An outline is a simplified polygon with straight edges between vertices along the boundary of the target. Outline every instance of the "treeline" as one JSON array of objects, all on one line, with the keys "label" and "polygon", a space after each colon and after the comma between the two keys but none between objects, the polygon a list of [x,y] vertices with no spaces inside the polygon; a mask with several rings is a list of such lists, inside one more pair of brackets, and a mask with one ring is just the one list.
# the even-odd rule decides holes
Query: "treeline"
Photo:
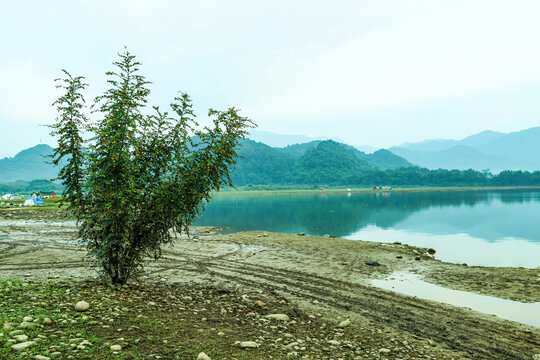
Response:
[{"label": "treeline", "polygon": [[[531,172],[525,171],[504,171],[495,176],[488,171],[464,170],[449,170],[445,169],[431,170],[409,164],[401,158],[383,149],[370,157],[365,154],[342,144],[331,141],[303,144],[281,149],[273,148],[260,143],[246,141],[239,152],[243,158],[239,159],[237,169],[232,178],[235,186],[255,186],[259,185],[272,186],[351,186],[371,187],[381,185],[408,186],[527,186],[540,185],[540,171]],[[386,168],[380,165],[386,163]]]},{"label": "treeline", "polygon": [[20,193],[27,194],[37,191],[45,192],[50,191],[62,192],[63,187],[61,184],[51,182],[47,180],[41,180],[23,181],[19,180],[19,181],[4,183],[0,183],[0,194],[5,193]]},{"label": "treeline", "polygon": [[332,186],[351,186],[370,187],[383,185],[400,186],[513,186],[540,186],[540,171],[531,172],[525,171],[504,171],[497,175],[473,170],[448,170],[444,169],[432,170],[416,167],[380,171],[367,170],[338,179],[334,177],[315,176],[310,175],[293,174],[289,177],[282,177],[282,181],[245,183],[236,182],[236,186],[248,186],[254,189],[267,189],[266,185],[271,185],[273,189],[283,189],[289,187],[308,186],[315,187],[327,185]]}]

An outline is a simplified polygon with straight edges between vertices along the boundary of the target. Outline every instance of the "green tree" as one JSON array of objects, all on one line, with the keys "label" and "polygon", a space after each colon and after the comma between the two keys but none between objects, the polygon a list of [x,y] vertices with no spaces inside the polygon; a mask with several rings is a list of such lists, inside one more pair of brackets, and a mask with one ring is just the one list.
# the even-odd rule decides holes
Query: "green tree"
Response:
[{"label": "green tree", "polygon": [[212,122],[211,126],[202,127],[196,122],[190,97],[181,92],[171,105],[172,113],[162,111],[157,107],[153,107],[152,114],[146,114],[149,82],[139,72],[140,63],[126,50],[115,63],[116,71],[107,72],[109,88],[104,94],[96,98],[93,109],[97,119],[87,128],[92,136],[87,143],[88,155],[85,159],[86,176],[80,182],[85,191],[82,201],[76,205],[79,209],[80,236],[88,245],[89,254],[95,261],[98,269],[113,283],[123,284],[143,269],[146,258],[160,258],[162,245],[173,243],[174,238],[171,232],[180,232],[187,229],[210,198],[212,191],[219,190],[223,185],[232,186],[230,175],[236,162],[236,147],[253,123],[248,119],[239,115],[237,109],[232,108],[222,111],[210,109],[208,115]]},{"label": "green tree", "polygon": [[[66,92],[53,103],[58,113],[55,123],[49,126],[52,130],[50,134],[57,137],[58,145],[50,156],[54,165],[61,167],[57,177],[52,180],[60,180],[64,186],[63,197],[60,203],[60,206],[65,199],[69,204],[68,210],[82,211],[83,205],[82,199],[85,174],[84,164],[85,160],[85,154],[81,132],[88,120],[83,111],[85,107],[85,103],[82,92],[89,85],[84,82],[84,77],[80,76],[74,77],[67,70],[62,70],[66,78],[59,78],[54,80],[59,84],[55,86]],[[67,162],[64,166],[63,159]]]}]

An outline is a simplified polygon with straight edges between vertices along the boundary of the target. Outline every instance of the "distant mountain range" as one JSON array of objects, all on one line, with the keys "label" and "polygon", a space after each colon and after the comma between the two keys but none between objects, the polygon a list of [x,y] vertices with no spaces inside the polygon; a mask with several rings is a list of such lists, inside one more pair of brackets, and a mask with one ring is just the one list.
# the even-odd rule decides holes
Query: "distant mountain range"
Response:
[{"label": "distant mountain range", "polygon": [[[266,184],[333,184],[363,181],[367,183],[372,182],[366,174],[371,174],[372,178],[381,176],[380,171],[418,166],[430,169],[490,170],[495,173],[505,170],[540,170],[540,126],[508,134],[490,131],[485,131],[460,140],[449,140],[441,139],[405,144],[391,148],[378,150],[370,154],[359,150],[355,147],[331,140],[316,140],[284,146],[274,147],[249,139],[243,140],[239,152],[238,166],[232,177],[235,185]],[[52,148],[47,145],[38,145],[22,151],[12,158],[0,159],[0,182],[29,181],[37,179],[50,179],[56,177],[57,169],[49,163],[46,156],[52,153]],[[271,133],[275,142],[282,144],[292,141],[312,138],[300,135],[281,135]],[[407,178],[402,178],[399,183],[408,185]],[[423,184],[423,180],[417,179],[415,184]]]},{"label": "distant mountain range", "polygon": [[[344,178],[365,170],[375,171],[413,166],[408,161],[386,150],[379,150],[372,154],[366,154],[351,146],[330,140],[320,140],[279,148],[275,148],[262,143],[247,139],[242,141],[239,150],[238,166],[233,175],[233,182],[238,185],[259,184],[294,183],[305,183],[307,178],[312,182],[329,183],[338,182]],[[50,163],[46,156],[51,154],[53,150],[49,145],[39,145],[22,151],[12,158],[0,159],[0,182],[13,182],[18,180],[29,181],[37,179],[50,179],[55,177],[58,169]]]},{"label": "distant mountain range", "polygon": [[503,133],[491,131],[485,131],[465,138],[461,140],[447,140],[443,139],[429,140],[417,143],[409,143],[390,148],[391,152],[404,158],[410,162],[429,169],[459,169],[463,170],[470,169],[481,170],[488,169],[495,173],[505,170],[540,170],[540,126],[528,129],[510,133]]}]

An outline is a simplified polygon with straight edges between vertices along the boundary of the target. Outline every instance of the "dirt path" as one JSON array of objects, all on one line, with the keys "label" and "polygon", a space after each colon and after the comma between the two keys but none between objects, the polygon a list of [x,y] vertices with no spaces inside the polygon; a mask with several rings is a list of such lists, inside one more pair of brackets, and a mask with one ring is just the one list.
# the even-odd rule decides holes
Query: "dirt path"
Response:
[{"label": "dirt path", "polygon": [[[539,269],[465,267],[432,260],[424,250],[399,244],[383,244],[327,238],[260,232],[249,232],[225,235],[215,234],[208,228],[194,230],[195,238],[179,237],[174,247],[165,249],[162,260],[149,264],[143,281],[172,283],[192,281],[227,288],[242,288],[276,294],[290,298],[307,314],[319,314],[330,322],[338,322],[347,318],[352,320],[351,331],[373,331],[379,337],[365,338],[368,346],[371,341],[374,348],[385,347],[397,354],[403,351],[416,356],[403,358],[461,359],[531,359],[532,355],[540,352],[540,329],[478,313],[473,311],[402,295],[376,288],[369,284],[372,279],[383,278],[395,271],[410,271],[423,274],[427,280],[449,287],[527,302],[540,302]],[[28,221],[8,219],[4,217],[0,224],[4,238],[0,238],[0,277],[66,278],[85,279],[95,276],[84,259],[85,251],[81,246],[71,243],[76,234],[74,223],[43,219]],[[377,261],[384,266],[366,266],[365,261]]]}]

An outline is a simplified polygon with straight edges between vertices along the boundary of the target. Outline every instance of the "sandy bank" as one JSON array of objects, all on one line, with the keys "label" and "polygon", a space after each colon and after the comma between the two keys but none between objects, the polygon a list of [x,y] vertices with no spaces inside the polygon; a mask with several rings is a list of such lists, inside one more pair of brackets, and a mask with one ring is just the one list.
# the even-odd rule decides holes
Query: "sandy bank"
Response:
[{"label": "sandy bank", "polygon": [[[223,235],[215,232],[213,228],[193,228],[192,237],[184,235],[178,237],[175,246],[165,248],[161,261],[149,263],[146,274],[141,280],[147,283],[178,283],[197,282],[217,288],[248,289],[286,297],[307,313],[321,314],[322,318],[334,322],[348,318],[352,320],[351,331],[373,330],[385,339],[383,343],[403,358],[462,359],[530,359],[532,354],[540,353],[540,329],[482,314],[466,309],[406,296],[376,288],[370,284],[372,279],[382,279],[396,271],[406,271],[421,274],[428,281],[448,287],[524,302],[540,302],[540,279],[538,269],[473,267],[444,263],[433,259],[422,249],[399,244],[387,244],[255,231]],[[88,268],[84,248],[71,242],[76,236],[74,223],[59,221],[54,218],[25,219],[10,211],[10,216],[2,215],[0,225],[4,233],[11,234],[10,238],[0,239],[0,278],[83,279],[93,278],[96,274]],[[377,261],[381,266],[366,266],[365,261]]]}]

